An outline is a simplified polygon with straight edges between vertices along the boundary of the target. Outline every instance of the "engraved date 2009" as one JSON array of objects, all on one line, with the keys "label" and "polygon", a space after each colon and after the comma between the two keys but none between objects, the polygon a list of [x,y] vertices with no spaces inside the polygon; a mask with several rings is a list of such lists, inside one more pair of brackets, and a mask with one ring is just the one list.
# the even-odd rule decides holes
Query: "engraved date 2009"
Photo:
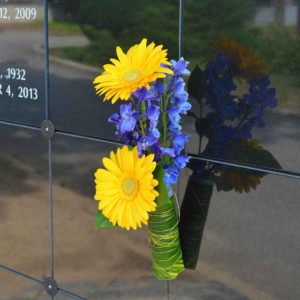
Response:
[{"label": "engraved date 2009", "polygon": [[37,9],[34,7],[15,7],[13,11],[11,11],[6,7],[0,7],[0,20],[6,20],[8,21],[12,19],[17,20],[35,20],[37,17]]}]

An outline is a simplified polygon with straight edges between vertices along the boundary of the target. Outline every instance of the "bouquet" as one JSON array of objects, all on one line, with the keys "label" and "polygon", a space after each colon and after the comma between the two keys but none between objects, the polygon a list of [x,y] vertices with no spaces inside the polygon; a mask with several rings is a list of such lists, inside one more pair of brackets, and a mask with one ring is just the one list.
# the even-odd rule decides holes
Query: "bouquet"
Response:
[{"label": "bouquet", "polygon": [[120,47],[116,48],[117,59],[111,58],[111,63],[103,66],[104,71],[94,81],[96,92],[103,97],[103,101],[109,101],[113,104],[120,100],[121,104],[118,112],[110,116],[108,121],[115,125],[117,138],[125,145],[115,152],[111,151],[110,156],[103,158],[103,168],[98,169],[95,174],[96,191],[95,200],[99,201],[99,207],[96,219],[96,227],[111,227],[118,226],[127,230],[140,228],[143,224],[148,226],[151,239],[153,272],[156,278],[169,280],[176,278],[178,274],[184,270],[184,266],[179,238],[178,219],[176,208],[176,202],[172,187],[177,181],[181,170],[185,167],[189,159],[184,150],[189,137],[182,133],[181,119],[191,108],[188,98],[183,77],[190,74],[187,68],[188,63],[182,58],[177,61],[167,59],[167,51],[161,45],[157,46],[153,43],[147,44],[147,40],[143,39],[140,43],[133,46],[125,53]]}]

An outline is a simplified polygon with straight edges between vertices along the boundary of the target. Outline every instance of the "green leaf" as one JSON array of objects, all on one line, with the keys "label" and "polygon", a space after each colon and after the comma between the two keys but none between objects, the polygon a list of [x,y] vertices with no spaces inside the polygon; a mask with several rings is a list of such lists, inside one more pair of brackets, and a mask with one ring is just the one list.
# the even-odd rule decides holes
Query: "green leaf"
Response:
[{"label": "green leaf", "polygon": [[201,102],[202,99],[205,93],[205,83],[204,74],[198,65],[197,65],[193,71],[192,71],[190,76],[188,82],[187,86],[189,95],[194,98]]},{"label": "green leaf", "polygon": [[103,215],[101,211],[98,211],[96,216],[95,223],[95,229],[103,228],[107,228],[114,227],[114,225]]}]

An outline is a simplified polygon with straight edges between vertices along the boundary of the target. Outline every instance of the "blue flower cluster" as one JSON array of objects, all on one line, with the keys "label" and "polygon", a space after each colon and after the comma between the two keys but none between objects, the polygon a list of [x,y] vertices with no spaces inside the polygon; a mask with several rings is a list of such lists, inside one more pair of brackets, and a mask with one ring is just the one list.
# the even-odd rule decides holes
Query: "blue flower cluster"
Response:
[{"label": "blue flower cluster", "polygon": [[114,123],[117,129],[116,134],[119,138],[127,144],[133,146],[138,146],[140,156],[144,153],[155,153],[155,161],[161,163],[165,171],[164,181],[171,192],[171,185],[176,183],[180,174],[180,170],[184,168],[189,160],[188,156],[184,153],[184,149],[189,137],[182,133],[181,121],[182,115],[187,114],[187,111],[191,109],[191,105],[188,100],[188,94],[185,90],[185,83],[182,77],[190,74],[187,68],[188,63],[182,58],[177,61],[171,60],[174,75],[167,75],[164,81],[157,80],[149,89],[142,88],[133,93],[129,103],[121,105],[119,113],[115,113],[109,117],[109,122]]},{"label": "blue flower cluster", "polygon": [[225,159],[228,157],[228,145],[232,142],[238,139],[245,139],[252,138],[252,131],[254,127],[264,127],[264,116],[266,107],[276,107],[277,103],[275,88],[270,88],[270,82],[267,76],[261,77],[254,80],[248,81],[249,89],[241,98],[233,94],[237,89],[235,78],[237,75],[228,57],[223,52],[219,52],[213,60],[209,61],[204,72],[206,88],[205,103],[208,112],[206,118],[209,122],[209,127],[206,132],[209,132],[209,142],[203,154],[216,156]]}]

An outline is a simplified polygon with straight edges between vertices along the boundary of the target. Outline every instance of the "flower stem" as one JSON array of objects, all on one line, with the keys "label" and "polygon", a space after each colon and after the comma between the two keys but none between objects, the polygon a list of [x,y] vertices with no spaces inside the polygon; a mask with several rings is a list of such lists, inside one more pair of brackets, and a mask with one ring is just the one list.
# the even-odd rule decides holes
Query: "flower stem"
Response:
[{"label": "flower stem", "polygon": [[166,147],[166,143],[167,129],[167,123],[166,116],[166,112],[164,112],[162,113],[163,125],[163,147]]},{"label": "flower stem", "polygon": [[161,100],[161,110],[162,116],[163,134],[163,147],[166,147],[167,141],[167,108],[170,96],[167,96],[166,81],[166,79],[164,79],[164,93]]}]

